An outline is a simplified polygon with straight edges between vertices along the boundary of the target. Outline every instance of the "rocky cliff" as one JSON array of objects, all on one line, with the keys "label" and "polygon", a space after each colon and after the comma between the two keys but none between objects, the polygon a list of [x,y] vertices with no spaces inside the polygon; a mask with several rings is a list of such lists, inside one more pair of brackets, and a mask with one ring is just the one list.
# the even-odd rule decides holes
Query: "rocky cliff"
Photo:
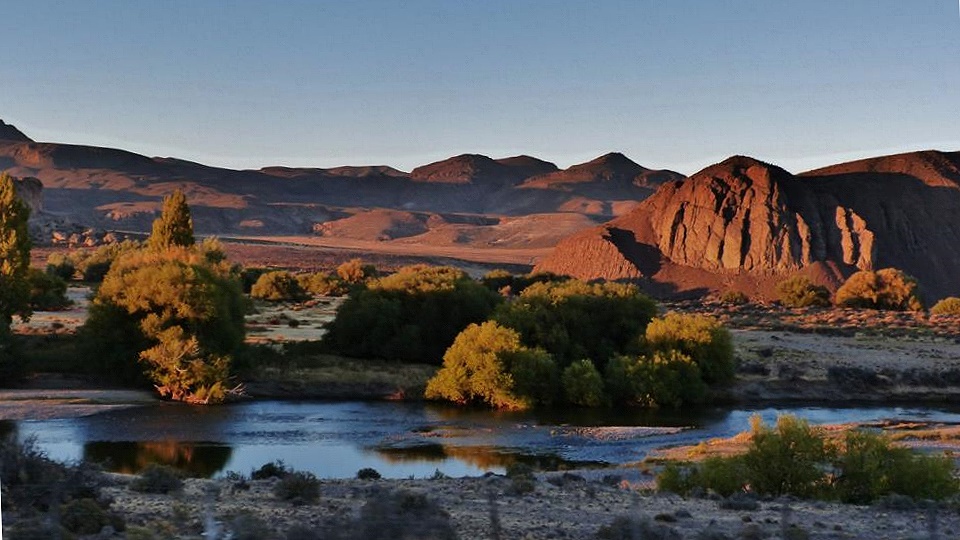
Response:
[{"label": "rocky cliff", "polygon": [[849,163],[796,176],[776,166],[738,155],[684,179],[667,183],[632,212],[599,227],[578,234],[561,242],[554,253],[538,264],[537,269],[575,275],[582,278],[622,279],[640,276],[656,280],[689,278],[680,289],[698,286],[712,290],[730,283],[731,276],[764,283],[797,272],[819,272],[828,267],[837,279],[856,270],[896,266],[917,277],[931,298],[960,293],[960,228],[960,153],[920,152]]}]

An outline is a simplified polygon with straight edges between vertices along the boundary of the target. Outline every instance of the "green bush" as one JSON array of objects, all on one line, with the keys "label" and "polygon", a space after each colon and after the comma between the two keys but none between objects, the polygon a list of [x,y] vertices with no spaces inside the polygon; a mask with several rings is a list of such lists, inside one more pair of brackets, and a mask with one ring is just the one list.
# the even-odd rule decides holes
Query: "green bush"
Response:
[{"label": "green bush", "polygon": [[108,271],[113,261],[120,256],[143,248],[143,243],[131,240],[127,240],[122,242],[103,245],[91,252],[85,251],[75,251],[69,257],[83,281],[94,282],[102,282]]},{"label": "green bush", "polygon": [[[538,395],[521,394],[522,390],[536,394],[542,392],[539,383],[530,379],[538,373],[552,370],[550,357],[541,351],[532,351],[521,344],[517,332],[489,321],[479,325],[473,323],[457,336],[444,356],[443,366],[427,384],[425,395],[428,399],[441,399],[461,404],[482,403],[496,408],[515,409],[527,408],[537,402]],[[512,369],[517,365],[522,373],[520,385],[516,384]]]},{"label": "green bush", "polygon": [[271,478],[283,478],[293,471],[287,467],[282,460],[278,460],[278,461],[266,463],[258,469],[251,472],[251,479],[256,480],[261,480]]},{"label": "green bush", "polygon": [[72,280],[76,272],[76,267],[72,259],[64,253],[51,253],[48,257],[45,271],[49,274],[56,276],[66,281]]},{"label": "green bush", "polygon": [[638,352],[639,339],[647,325],[656,313],[656,304],[632,285],[616,283],[586,283],[576,279],[560,282],[537,282],[529,286],[514,300],[500,306],[492,317],[500,324],[518,331],[527,346],[543,348],[552,355],[560,368],[564,368],[574,362],[586,358],[592,360],[598,369],[602,369],[608,359],[615,354]]},{"label": "green bush", "polygon": [[941,300],[931,308],[931,314],[936,315],[953,316],[960,315],[960,298],[954,297],[949,297]]},{"label": "green bush", "polygon": [[782,305],[789,307],[794,307],[798,308],[816,306],[824,307],[830,305],[830,292],[826,287],[812,283],[807,276],[797,275],[777,284],[776,289],[778,294],[778,298]]},{"label": "green bush", "polygon": [[871,271],[861,271],[854,274],[837,290],[835,297],[836,304],[845,307],[886,310],[909,311],[918,311],[924,308],[917,281],[900,270],[893,268],[887,268],[875,272]]},{"label": "green bush", "polygon": [[636,357],[618,356],[611,359],[607,364],[606,373],[607,389],[615,402],[650,407],[666,406],[678,407],[684,404],[693,404],[702,402],[706,395],[706,385],[701,376],[699,367],[690,357],[676,350],[656,351],[649,355]]},{"label": "green bush", "polygon": [[349,285],[336,276],[332,276],[323,272],[318,272],[314,273],[297,275],[297,279],[302,289],[310,294],[322,296],[342,296],[348,293],[350,289]]},{"label": "green bush", "polygon": [[749,297],[741,291],[730,290],[724,292],[719,299],[721,303],[732,305],[742,305],[749,302]]},{"label": "green bush", "polygon": [[370,468],[362,468],[356,473],[356,478],[360,480],[376,480],[381,479],[381,475],[376,469]]},{"label": "green bush", "polygon": [[714,318],[702,315],[683,314],[672,312],[661,318],[655,318],[647,325],[645,335],[647,348],[653,352],[659,351],[665,353],[674,350],[678,351],[689,357],[698,367],[704,381],[709,384],[726,382],[732,379],[735,371],[731,334]]},{"label": "green bush", "polygon": [[28,276],[30,291],[30,306],[32,310],[49,311],[59,310],[71,305],[66,296],[67,284],[61,277],[35,269],[30,269]]},{"label": "green bush", "polygon": [[60,522],[63,527],[71,532],[83,535],[98,534],[103,527],[111,524],[110,515],[96,501],[87,498],[72,501],[62,506],[61,511]]},{"label": "green bush", "polygon": [[757,415],[752,420],[752,439],[747,453],[743,456],[749,484],[757,493],[777,496],[787,494],[802,497],[809,497],[817,494],[825,486],[823,464],[829,462],[833,451],[820,428],[813,427],[806,421],[790,415],[778,417],[775,427],[766,426]]},{"label": "green bush", "polygon": [[349,537],[363,540],[454,540],[458,538],[449,513],[444,510],[433,500],[422,493],[404,490],[378,492],[371,495],[361,509],[359,515],[349,528],[353,534]]},{"label": "green bush", "polygon": [[139,476],[130,486],[133,490],[146,493],[165,494],[181,490],[183,487],[182,474],[176,469],[168,466],[152,464],[141,472]]},{"label": "green bush", "polygon": [[271,271],[261,275],[251,289],[251,297],[271,301],[298,301],[304,299],[306,295],[298,279],[289,272],[285,271]]},{"label": "green bush", "polygon": [[275,485],[273,491],[275,496],[280,499],[285,501],[289,501],[295,504],[309,504],[314,503],[320,498],[320,482],[312,473],[299,471],[295,471],[284,475]]},{"label": "green bush", "polygon": [[413,362],[440,363],[444,353],[460,332],[470,324],[485,321],[500,300],[499,296],[471,279],[465,272],[449,267],[412,266],[402,268],[395,274],[368,282],[368,288],[353,291],[339,309],[336,317],[328,326],[322,342],[332,350],[347,356],[391,359]]},{"label": "green bush", "polygon": [[246,303],[235,275],[224,261],[210,262],[219,259],[218,253],[207,251],[206,245],[192,248],[172,247],[160,251],[144,250],[127,253],[116,259],[95,296],[81,334],[86,355],[97,362],[96,372],[123,382],[150,381],[163,396],[199,403],[219,402],[227,391],[230,363],[243,344]]},{"label": "green bush", "polygon": [[573,363],[564,369],[562,376],[564,395],[568,403],[586,407],[598,407],[606,402],[603,380],[593,363],[589,360],[584,359]]}]

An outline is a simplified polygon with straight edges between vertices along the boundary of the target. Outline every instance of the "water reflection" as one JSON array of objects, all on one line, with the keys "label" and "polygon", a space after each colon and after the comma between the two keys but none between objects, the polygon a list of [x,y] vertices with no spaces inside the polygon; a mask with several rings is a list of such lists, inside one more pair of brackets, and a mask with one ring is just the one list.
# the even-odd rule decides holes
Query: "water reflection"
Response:
[{"label": "water reflection", "polygon": [[534,454],[517,452],[494,446],[462,446],[428,443],[410,446],[392,447],[379,447],[372,450],[379,458],[389,463],[411,463],[430,462],[441,463],[454,460],[469,464],[480,470],[503,470],[516,463],[523,463],[538,470],[553,471],[595,466],[602,466],[601,462],[579,461],[569,460],[555,454]]},{"label": "water reflection", "polygon": [[232,450],[230,446],[212,443],[198,443],[167,441],[138,442],[91,441],[83,445],[83,460],[102,464],[108,471],[129,474],[138,473],[151,464],[158,464],[174,467],[191,476],[200,477],[210,477],[222,471],[231,458]]}]

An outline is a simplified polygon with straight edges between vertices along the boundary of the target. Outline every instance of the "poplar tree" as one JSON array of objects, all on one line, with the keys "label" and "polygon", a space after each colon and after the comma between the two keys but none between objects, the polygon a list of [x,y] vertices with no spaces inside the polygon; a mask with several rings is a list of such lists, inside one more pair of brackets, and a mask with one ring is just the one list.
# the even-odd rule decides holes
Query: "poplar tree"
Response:
[{"label": "poplar tree", "polygon": [[13,341],[10,327],[13,315],[17,314],[29,316],[29,293],[28,276],[31,244],[28,234],[27,223],[31,209],[16,195],[13,178],[5,173],[0,175],[0,381],[9,381],[18,375],[18,367],[13,350]]},{"label": "poplar tree", "polygon": [[177,189],[171,195],[164,198],[162,208],[161,216],[152,223],[152,231],[148,241],[148,248],[155,250],[161,250],[173,246],[189,247],[195,244],[192,219],[185,195],[181,190]]}]

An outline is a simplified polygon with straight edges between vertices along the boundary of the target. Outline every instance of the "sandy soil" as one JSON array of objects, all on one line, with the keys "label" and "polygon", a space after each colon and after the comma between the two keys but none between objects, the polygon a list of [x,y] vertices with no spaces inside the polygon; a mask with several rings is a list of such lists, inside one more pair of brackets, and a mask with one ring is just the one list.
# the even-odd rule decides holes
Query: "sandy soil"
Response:
[{"label": "sandy soil", "polygon": [[150,392],[135,390],[97,389],[58,389],[29,388],[25,389],[0,390],[0,420],[32,420],[80,417],[107,411],[156,403],[160,401]]},{"label": "sandy soil", "polygon": [[[596,531],[618,516],[627,515],[654,520],[655,526],[673,529],[679,538],[783,538],[785,529],[802,528],[810,536],[789,536],[793,538],[834,539],[891,539],[928,538],[930,519],[934,517],[941,538],[955,538],[960,531],[960,517],[954,512],[940,511],[933,517],[927,509],[899,510],[815,502],[761,501],[755,510],[722,509],[719,500],[707,498],[683,498],[669,494],[644,494],[639,485],[610,478],[606,483],[556,473],[536,478],[534,492],[511,496],[512,480],[497,475],[483,478],[382,481],[322,481],[320,503],[298,507],[279,501],[271,494],[275,479],[253,482],[248,491],[232,490],[229,481],[189,480],[182,494],[175,498],[131,492],[126,486],[130,478],[114,476],[114,485],[106,491],[115,499],[114,507],[128,516],[128,523],[157,529],[172,521],[181,533],[189,531],[199,539],[205,512],[227,522],[230,515],[242,512],[254,513],[276,533],[281,533],[295,523],[307,524],[316,530],[357,517],[366,499],[381,489],[406,489],[428,494],[449,512],[460,539],[491,538],[491,496],[502,527],[502,539],[570,538],[575,539],[595,538]],[[727,536],[701,536],[706,530]]]}]

